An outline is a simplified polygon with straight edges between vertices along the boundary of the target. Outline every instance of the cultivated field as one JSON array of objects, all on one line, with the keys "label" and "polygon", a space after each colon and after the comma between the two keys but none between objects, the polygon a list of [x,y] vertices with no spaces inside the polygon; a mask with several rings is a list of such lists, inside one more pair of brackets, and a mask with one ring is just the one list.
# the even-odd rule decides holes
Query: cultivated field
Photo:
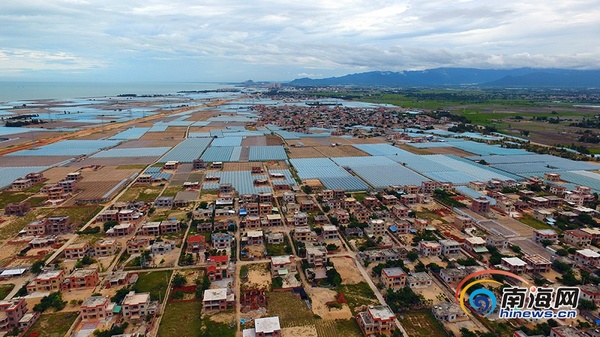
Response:
[{"label": "cultivated field", "polygon": [[319,152],[325,157],[346,157],[365,156],[369,156],[368,154],[350,145],[342,145],[334,147],[328,146],[319,146],[314,148]]},{"label": "cultivated field", "polygon": [[260,166],[264,169],[262,163],[258,162],[227,162],[229,163],[224,163],[223,167],[223,171],[251,171],[252,167],[259,166]]},{"label": "cultivated field", "polygon": [[196,336],[198,330],[202,323],[201,316],[201,302],[171,302],[166,305],[165,311],[159,328],[159,335],[165,337]]},{"label": "cultivated field", "polygon": [[[241,145],[242,146],[268,146],[267,137],[263,136],[254,136],[252,137],[246,137],[242,140]],[[278,145],[280,144],[275,144]]]},{"label": "cultivated field", "polygon": [[78,313],[68,312],[66,313],[61,312],[57,313],[46,313],[41,315],[31,328],[27,331],[26,337],[35,335],[47,337],[63,337],[67,332],[78,316]]},{"label": "cultivated field", "polygon": [[409,336],[413,337],[443,337],[447,336],[441,325],[433,316],[429,311],[423,311],[421,312],[413,312],[400,315],[399,320]]},{"label": "cultivated field", "polygon": [[289,157],[292,158],[318,158],[323,157],[323,154],[312,147],[290,147],[289,150]]}]

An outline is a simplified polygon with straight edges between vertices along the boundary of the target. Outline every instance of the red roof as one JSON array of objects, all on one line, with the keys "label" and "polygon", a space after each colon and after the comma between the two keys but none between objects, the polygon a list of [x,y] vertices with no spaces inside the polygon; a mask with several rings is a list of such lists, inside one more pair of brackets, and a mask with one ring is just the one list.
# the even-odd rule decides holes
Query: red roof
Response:
[{"label": "red roof", "polygon": [[205,242],[205,237],[200,235],[191,235],[193,236],[189,236],[187,240],[188,243],[194,243]]},{"label": "red roof", "polygon": [[210,265],[207,267],[207,271],[210,272],[216,272],[216,266],[212,265]]},{"label": "red roof", "polygon": [[209,257],[209,261],[210,260],[214,262],[219,262],[224,263],[222,262],[227,262],[229,258],[227,255],[216,255],[218,256],[213,256]]}]

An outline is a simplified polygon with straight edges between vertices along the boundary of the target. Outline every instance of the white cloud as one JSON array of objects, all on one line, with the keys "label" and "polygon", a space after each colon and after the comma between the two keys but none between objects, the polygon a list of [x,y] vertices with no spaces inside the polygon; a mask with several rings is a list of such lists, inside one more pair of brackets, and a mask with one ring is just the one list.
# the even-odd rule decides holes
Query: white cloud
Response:
[{"label": "white cloud", "polygon": [[75,0],[46,1],[40,0],[8,0],[0,3],[0,19],[3,23],[0,39],[0,46],[11,53],[7,60],[0,54],[0,68],[3,73],[17,71],[24,74],[41,70],[60,72],[101,68],[107,74],[124,72],[133,63],[138,70],[146,64],[148,71],[164,77],[167,71],[157,72],[157,61],[169,61],[169,66],[178,71],[193,64],[199,75],[210,73],[213,77],[200,80],[220,80],[231,76],[214,74],[214,69],[235,69],[236,76],[246,79],[260,71],[264,79],[291,79],[286,77],[304,73],[329,75],[369,70],[396,70],[441,67],[553,67],[600,68],[600,47],[597,42],[597,35],[600,30],[600,2],[596,0],[563,1],[549,0],[542,5],[513,0],[465,1],[452,2],[408,0],[368,1],[308,0],[302,1],[232,0],[214,1],[182,0],[109,0],[97,1]]}]

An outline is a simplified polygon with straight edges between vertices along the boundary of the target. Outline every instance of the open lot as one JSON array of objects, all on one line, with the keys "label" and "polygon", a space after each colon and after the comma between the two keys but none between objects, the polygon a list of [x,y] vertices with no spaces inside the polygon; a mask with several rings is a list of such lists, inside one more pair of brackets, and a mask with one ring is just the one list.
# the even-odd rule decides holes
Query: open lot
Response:
[{"label": "open lot", "polygon": [[282,328],[293,327],[313,326],[315,319],[311,310],[307,306],[305,302],[291,292],[285,291],[279,292],[271,292],[267,293],[267,310],[268,316],[279,316],[280,322]]},{"label": "open lot", "polygon": [[441,325],[433,316],[429,311],[420,311],[400,315],[399,320],[409,336],[414,337],[438,337],[447,336]]},{"label": "open lot", "polygon": [[272,283],[269,264],[253,264],[248,267],[248,282],[242,283],[242,289],[271,289]]},{"label": "open lot", "polygon": [[29,330],[25,336],[32,336],[55,337],[63,337],[68,331],[71,326],[75,321],[79,313],[71,312],[64,313],[60,312],[58,313],[43,313]]},{"label": "open lot", "polygon": [[149,292],[151,296],[152,300],[159,300],[163,302],[167,288],[169,278],[171,277],[172,271],[168,271],[144,272],[138,274],[139,277],[138,280],[134,286],[135,292]]},{"label": "open lot", "polygon": [[166,306],[158,332],[160,336],[169,337],[196,336],[199,328],[202,324],[201,315],[201,302],[169,302]]},{"label": "open lot", "polygon": [[363,277],[357,268],[354,262],[351,258],[343,257],[333,257],[329,259],[334,265],[335,269],[339,272],[342,279],[342,284],[357,284],[365,281]]}]

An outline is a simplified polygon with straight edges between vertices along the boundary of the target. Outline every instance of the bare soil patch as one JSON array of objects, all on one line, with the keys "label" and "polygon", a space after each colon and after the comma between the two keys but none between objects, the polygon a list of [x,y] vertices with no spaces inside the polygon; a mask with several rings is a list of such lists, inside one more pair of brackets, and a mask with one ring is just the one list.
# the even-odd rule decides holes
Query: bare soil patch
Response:
[{"label": "bare soil patch", "polygon": [[270,289],[272,282],[268,264],[255,264],[249,266],[248,277],[248,282],[243,284],[243,288],[248,289]]},{"label": "bare soil patch", "polygon": [[339,272],[342,278],[342,284],[357,284],[365,281],[363,277],[358,270],[354,262],[351,258],[341,257],[333,257],[329,259],[334,265],[335,269]]},{"label": "bare soil patch", "polygon": [[319,316],[324,319],[347,319],[352,318],[352,313],[350,309],[347,304],[343,304],[341,309],[332,308],[330,310],[326,304],[328,302],[335,301],[336,296],[337,292],[333,290],[324,288],[316,288],[309,288],[308,291],[310,294],[312,301],[312,307],[313,313]]},{"label": "bare soil patch", "polygon": [[303,326],[301,327],[296,327],[282,328],[282,335],[284,336],[305,337],[318,337],[317,331],[315,326]]}]

